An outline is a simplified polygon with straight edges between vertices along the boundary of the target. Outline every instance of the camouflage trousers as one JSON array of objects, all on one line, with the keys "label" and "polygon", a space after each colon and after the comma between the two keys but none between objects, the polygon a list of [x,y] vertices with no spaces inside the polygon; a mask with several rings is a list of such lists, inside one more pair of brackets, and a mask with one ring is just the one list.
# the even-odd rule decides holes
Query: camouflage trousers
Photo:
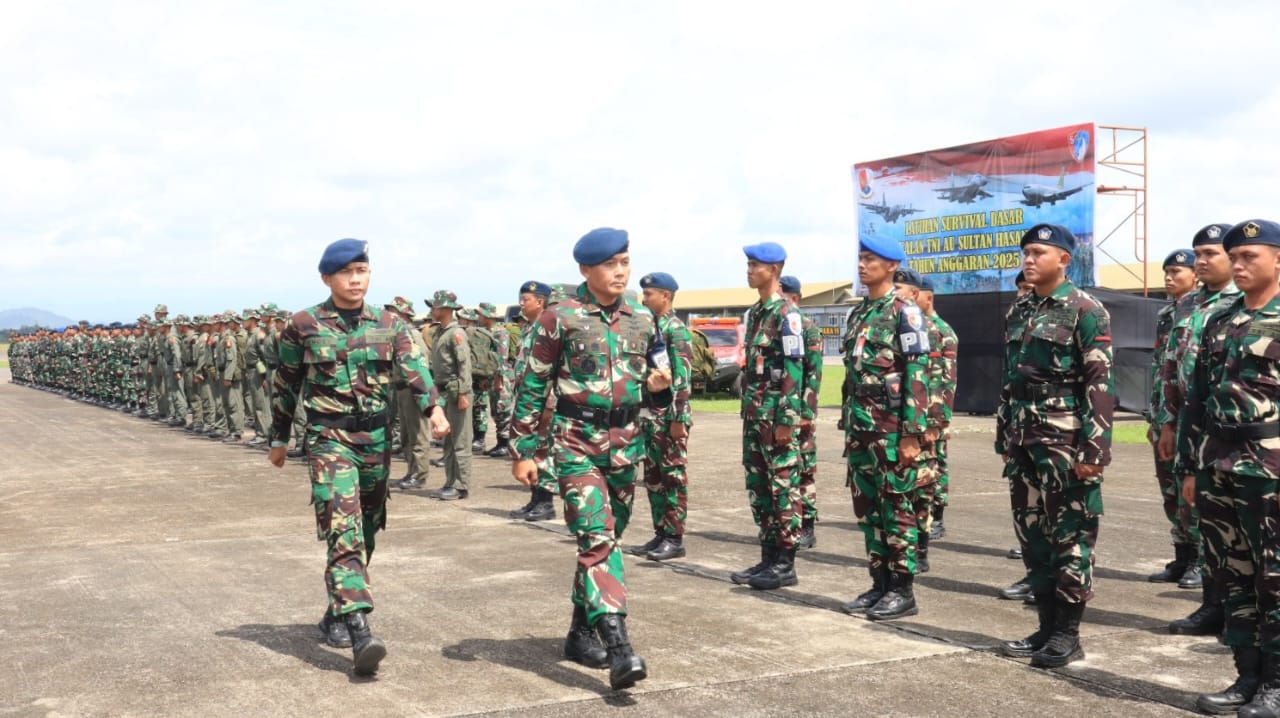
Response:
[{"label": "camouflage trousers", "polygon": [[687,438],[676,440],[670,434],[670,423],[660,419],[645,421],[643,427],[646,440],[646,462],[644,470],[644,483],[650,506],[650,511],[655,532],[672,537],[684,536],[688,499],[687,454]]},{"label": "camouflage trousers", "polygon": [[1095,549],[1103,507],[1100,478],[1089,482],[1082,481],[1075,475],[1072,446],[1029,444],[1009,448],[1004,474],[1009,481],[1013,523],[1028,573],[1027,580],[1036,594],[1054,593],[1067,603],[1084,603],[1092,597],[1092,575]]},{"label": "camouflage trousers", "polygon": [[817,462],[816,429],[814,424],[802,425],[797,429],[800,454],[799,469],[800,473],[799,488],[802,504],[802,520],[817,521],[817,495],[816,476]]},{"label": "camouflage trousers", "polygon": [[573,583],[572,600],[575,605],[584,607],[589,625],[594,625],[598,619],[607,614],[627,614],[623,556],[620,547],[620,542],[631,515],[637,469],[634,465],[619,467],[610,466],[608,456],[595,458],[558,450],[555,461],[555,469],[558,473],[558,490],[563,502],[565,524],[577,539],[577,564]]},{"label": "camouflage trousers", "polygon": [[1215,586],[1225,598],[1223,602],[1226,618],[1224,642],[1229,646],[1259,646],[1268,654],[1280,654],[1280,503],[1277,495],[1280,484],[1277,480],[1252,477],[1218,471],[1203,471],[1196,474],[1197,494],[1207,563]]},{"label": "camouflage trousers", "polygon": [[896,574],[914,575],[917,570],[919,533],[917,515],[916,465],[902,467],[873,450],[861,449],[848,452],[847,483],[851,490],[854,513],[863,536],[869,567],[874,572],[884,567]]},{"label": "camouflage trousers", "polygon": [[306,437],[313,505],[315,510],[318,540],[327,541],[327,560],[325,574],[330,614],[336,616],[373,607],[367,568],[375,547],[375,536],[386,524],[387,481],[389,472],[389,453],[385,429],[378,429],[367,434],[373,443],[349,444],[308,430]]},{"label": "camouflage trousers", "polygon": [[1161,494],[1163,511],[1170,524],[1170,535],[1174,545],[1185,544],[1200,546],[1199,515],[1195,508],[1186,504],[1181,495],[1181,477],[1175,475],[1172,461],[1162,461],[1156,455],[1156,449],[1153,442],[1153,452],[1157,482]]},{"label": "camouflage trousers", "polygon": [[943,508],[949,505],[949,469],[947,453],[947,438],[941,438],[935,443],[936,469],[939,475],[933,499],[933,507]]},{"label": "camouflage trousers", "polygon": [[483,437],[487,433],[490,421],[491,405],[493,397],[491,389],[492,381],[487,379],[473,381],[472,388],[472,429],[473,437]]},{"label": "camouflage trousers", "polygon": [[785,550],[793,550],[800,533],[803,509],[799,486],[800,478],[800,459],[798,427],[793,427],[790,440],[784,444],[775,443],[774,422],[756,421],[744,421],[743,434],[743,464],[745,471],[745,483],[753,519],[758,527],[758,538],[761,545],[774,545]]},{"label": "camouflage trousers", "polygon": [[513,403],[514,399],[511,390],[516,378],[514,367],[511,363],[503,363],[501,379],[498,383],[494,401],[495,406],[493,413],[495,418],[496,434],[499,439],[509,439],[509,427],[514,408]]}]

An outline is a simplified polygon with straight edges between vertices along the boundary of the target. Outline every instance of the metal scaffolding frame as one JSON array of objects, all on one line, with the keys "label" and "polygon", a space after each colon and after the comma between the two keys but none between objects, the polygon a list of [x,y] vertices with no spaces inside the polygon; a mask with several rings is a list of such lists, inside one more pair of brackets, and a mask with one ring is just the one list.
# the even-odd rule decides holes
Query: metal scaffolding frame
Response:
[{"label": "metal scaffolding frame", "polygon": [[[1104,247],[1111,238],[1122,234],[1122,230],[1132,227],[1133,255],[1142,267],[1141,276],[1126,268],[1129,273],[1141,282],[1144,296],[1148,295],[1148,265],[1147,240],[1148,224],[1147,199],[1148,177],[1147,148],[1147,128],[1100,124],[1096,126],[1096,151],[1097,195],[1126,198],[1132,202],[1132,208],[1122,220],[1104,236],[1095,242],[1095,248],[1120,265],[1126,264]],[[1117,184],[1104,184],[1108,181]]]}]

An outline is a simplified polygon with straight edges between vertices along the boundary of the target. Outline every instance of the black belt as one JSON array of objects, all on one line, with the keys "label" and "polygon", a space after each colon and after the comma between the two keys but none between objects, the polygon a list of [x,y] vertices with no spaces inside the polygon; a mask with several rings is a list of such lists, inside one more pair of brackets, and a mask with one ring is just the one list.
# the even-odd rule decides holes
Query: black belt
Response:
[{"label": "black belt", "polygon": [[593,424],[600,427],[621,428],[633,423],[638,418],[640,409],[638,406],[618,407],[607,410],[595,408],[561,398],[556,403],[556,413],[565,417]]},{"label": "black belt", "polygon": [[308,411],[306,419],[308,423],[346,431],[370,431],[387,426],[390,422],[390,413],[386,411],[377,414],[325,414]]},{"label": "black belt", "polygon": [[1280,422],[1256,423],[1224,424],[1216,421],[1210,421],[1207,431],[1210,436],[1223,441],[1234,442],[1280,438]]},{"label": "black belt", "polygon": [[887,387],[882,384],[853,384],[851,387],[851,396],[861,398],[883,398],[887,396]]},{"label": "black belt", "polygon": [[1074,396],[1076,392],[1076,385],[1072,383],[1040,383],[1028,384],[1024,383],[1014,385],[1011,393],[1013,399],[1027,401],[1050,398],[1062,398]]}]

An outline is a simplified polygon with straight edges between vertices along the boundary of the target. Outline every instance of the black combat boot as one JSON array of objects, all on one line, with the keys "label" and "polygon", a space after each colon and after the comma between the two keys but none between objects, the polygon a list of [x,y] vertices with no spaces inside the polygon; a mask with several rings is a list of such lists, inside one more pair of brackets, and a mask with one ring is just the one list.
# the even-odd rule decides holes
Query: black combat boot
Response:
[{"label": "black combat boot", "polygon": [[628,688],[648,676],[644,660],[634,653],[630,644],[625,625],[625,616],[617,614],[606,614],[597,621],[596,629],[607,650],[610,669],[610,685],[613,690]]},{"label": "black combat boot", "polygon": [[1238,676],[1234,683],[1220,693],[1202,694],[1197,697],[1196,705],[1201,711],[1211,714],[1225,714],[1235,712],[1253,699],[1262,680],[1262,654],[1258,647],[1249,646],[1245,647],[1232,647],[1233,657]]},{"label": "black combat boot", "polygon": [[932,510],[932,524],[928,536],[930,540],[938,540],[942,538],[946,535],[946,529],[944,524],[943,517],[945,507],[941,506],[934,506]]},{"label": "black combat boot", "polygon": [[1189,547],[1189,560],[1185,571],[1182,576],[1178,579],[1178,588],[1185,589],[1190,589],[1201,588],[1204,584],[1204,579],[1199,565],[1200,555],[1200,549],[1199,545],[1193,545]]},{"label": "black combat boot", "polygon": [[765,545],[763,543],[760,548],[761,550],[761,561],[757,564],[741,571],[735,572],[730,575],[731,582],[738,585],[743,585],[747,584],[751,577],[760,572],[768,568],[773,564],[777,557],[778,550],[776,546],[772,544]]},{"label": "black combat boot", "polygon": [[484,454],[486,450],[485,449],[486,444],[485,439],[485,433],[478,433],[473,438],[472,448],[473,454]]},{"label": "black combat boot", "polygon": [[747,583],[751,588],[761,590],[771,590],[783,587],[796,585],[798,581],[795,570],[795,561],[796,549],[777,549],[775,559],[772,564],[749,577]]},{"label": "black combat boot", "polygon": [[485,456],[492,458],[509,459],[509,446],[508,439],[500,436],[496,445],[491,449],[485,452]]},{"label": "black combat boot", "polygon": [[816,535],[815,530],[816,522],[816,518],[803,518],[800,535],[797,539],[795,546],[797,550],[804,550],[816,547]]},{"label": "black combat boot", "polygon": [[1188,568],[1189,561],[1194,551],[1194,547],[1188,544],[1175,544],[1175,559],[1165,565],[1164,570],[1148,576],[1148,582],[1166,582],[1173,583],[1180,580]]},{"label": "black combat boot", "polygon": [[917,574],[922,574],[930,571],[930,566],[928,558],[929,543],[931,539],[928,532],[918,532],[917,561],[916,560],[917,570]]},{"label": "black combat boot", "polygon": [[1025,600],[1033,595],[1031,584],[1022,581],[1001,589],[998,593],[999,597],[1006,600]]},{"label": "black combat boot", "polygon": [[1035,632],[1021,640],[1004,642],[1000,646],[1000,653],[1005,656],[1019,658],[1029,658],[1034,652],[1042,649],[1048,640],[1053,631],[1056,605],[1051,593],[1045,593],[1038,596],[1036,604],[1038,617],[1038,627]]},{"label": "black combat boot", "polygon": [[352,647],[352,643],[349,631],[344,621],[334,616],[327,610],[318,627],[327,644],[333,647],[340,648]]},{"label": "black combat boot", "polygon": [[1225,614],[1221,603],[1218,599],[1211,581],[1202,583],[1202,604],[1187,617],[1171,622],[1168,627],[1169,632],[1176,635],[1198,635],[1203,636],[1218,635],[1223,629],[1225,621]]},{"label": "black combat boot", "polygon": [[661,531],[656,531],[654,535],[650,540],[643,544],[633,545],[625,549],[627,553],[638,556],[643,556],[657,548],[662,542],[665,536]]},{"label": "black combat boot", "polygon": [[1261,681],[1251,700],[1237,711],[1237,716],[1243,718],[1280,718],[1280,656],[1273,654],[1263,654],[1262,660]]},{"label": "black combat boot", "polygon": [[372,635],[367,619],[365,610],[345,614],[344,618],[352,641],[354,670],[356,675],[367,676],[376,674],[380,661],[386,656],[386,648],[384,642]]},{"label": "black combat boot", "polygon": [[1062,600],[1056,596],[1050,597],[1046,596],[1044,602],[1052,601],[1054,605],[1054,617],[1053,630],[1045,644],[1031,654],[1031,665],[1037,667],[1058,668],[1085,657],[1079,638],[1079,625],[1085,609],[1085,603],[1070,603]]},{"label": "black combat boot", "polygon": [[684,557],[686,553],[681,536],[675,536],[671,537],[665,536],[659,545],[645,554],[646,559],[654,561],[661,561]]},{"label": "black combat boot", "polygon": [[520,508],[510,511],[508,515],[513,519],[524,519],[527,514],[537,504],[539,493],[539,489],[535,486],[530,488],[530,498],[528,502]]},{"label": "black combat boot", "polygon": [[890,620],[919,614],[918,607],[914,597],[913,589],[914,575],[890,572],[887,593],[873,606],[865,611],[868,619],[877,621],[884,620]]},{"label": "black combat boot", "polygon": [[872,579],[872,588],[859,595],[853,600],[842,605],[843,610],[847,613],[854,614],[864,613],[870,608],[878,603],[888,590],[888,566],[882,565],[876,568],[869,567],[869,573]]},{"label": "black combat boot", "polygon": [[587,622],[585,608],[575,604],[570,628],[564,644],[563,650],[565,657],[590,668],[605,668],[610,666],[607,652]]},{"label": "black combat boot", "polygon": [[421,475],[407,475],[395,483],[396,487],[401,490],[413,490],[420,489],[425,486],[426,478]]},{"label": "black combat boot", "polygon": [[554,494],[547,490],[538,488],[535,503],[525,515],[524,520],[530,522],[549,520],[554,519],[556,515],[554,505]]}]

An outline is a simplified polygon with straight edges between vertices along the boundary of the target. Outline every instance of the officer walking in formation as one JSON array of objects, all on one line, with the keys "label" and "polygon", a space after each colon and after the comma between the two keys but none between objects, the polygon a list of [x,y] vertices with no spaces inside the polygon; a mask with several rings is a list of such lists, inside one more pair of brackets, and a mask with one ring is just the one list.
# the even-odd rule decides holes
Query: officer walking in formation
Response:
[{"label": "officer walking in formation", "polygon": [[799,538],[803,508],[799,487],[801,477],[799,435],[803,403],[803,370],[804,342],[802,317],[781,294],[780,280],[786,257],[785,249],[774,242],[745,246],[748,285],[758,293],[760,299],[749,309],[744,341],[745,363],[742,376],[743,461],[749,504],[758,532],[761,554],[761,562],[730,575],[732,583],[767,590],[798,584],[795,566],[796,543]]},{"label": "officer walking in formation", "polygon": [[1178,466],[1196,469],[1194,486],[1186,498],[1199,508],[1206,561],[1214,584],[1219,588],[1226,615],[1223,640],[1232,650],[1238,679],[1222,693],[1199,695],[1196,705],[1208,713],[1223,713],[1238,709],[1237,715],[1248,718],[1274,718],[1280,714],[1280,576],[1275,559],[1280,546],[1280,406],[1280,223],[1255,218],[1235,225],[1221,234],[1222,245],[1228,254],[1234,282],[1240,293],[1205,319],[1197,357],[1177,426]]},{"label": "officer walking in formation", "polygon": [[1005,333],[1005,367],[997,418],[996,452],[1002,456],[1010,486],[1014,523],[1032,591],[1037,595],[1038,629],[1024,639],[1001,644],[1005,655],[1031,658],[1032,665],[1057,668],[1085,656],[1079,640],[1079,626],[1087,601],[1092,598],[1092,575],[1099,520],[1103,510],[1101,487],[1103,468],[1110,463],[1112,416],[1115,404],[1111,365],[1110,317],[1104,307],[1065,277],[1077,242],[1072,232],[1058,225],[1039,224],[1022,236],[1023,272],[1035,291],[1018,299],[1009,310]]},{"label": "officer walking in formation", "polygon": [[279,338],[279,364],[274,383],[269,461],[279,468],[284,464],[297,401],[307,406],[306,442],[318,539],[327,542],[326,584],[330,603],[319,626],[330,646],[352,646],[355,672],[360,675],[375,674],[386,651],[383,641],[372,635],[366,614],[374,608],[367,575],[377,532],[385,527],[390,448],[387,429],[392,411],[391,382],[401,382],[414,397],[421,412],[430,418],[434,435],[443,435],[449,427],[442,411],[436,410],[437,394],[424,356],[410,335],[411,329],[392,313],[378,310],[364,301],[371,275],[367,242],[346,238],[328,245],[317,268],[331,295],[325,302],[294,314]]},{"label": "officer walking in formation", "polygon": [[[671,370],[654,366],[660,339],[652,313],[624,295],[630,276],[629,238],[624,229],[600,228],[587,233],[575,244],[573,256],[585,281],[574,294],[548,309],[537,319],[525,369],[516,382],[512,423],[513,477],[528,487],[539,481],[535,455],[544,443],[542,432],[548,399],[556,400],[550,430],[554,465],[565,510],[565,522],[578,540],[578,558],[572,593],[574,612],[564,649],[566,657],[590,667],[609,667],[612,689],[628,688],[647,676],[646,664],[632,649],[626,627],[627,603],[620,540],[630,519],[638,463],[644,461],[645,447],[639,420],[646,389],[653,407],[671,405]],[[592,636],[595,630],[605,647]]]},{"label": "officer walking in formation", "polygon": [[660,357],[654,362],[671,370],[673,401],[670,407],[653,408],[642,420],[647,460],[644,469],[644,480],[655,536],[647,543],[629,548],[627,552],[657,561],[685,557],[686,551],[683,542],[688,503],[687,444],[692,421],[689,399],[692,361],[692,337],[682,321],[673,313],[673,302],[679,284],[669,273],[655,272],[641,277],[642,304],[654,314],[660,343],[665,349],[665,358]]},{"label": "officer walking in formation", "polygon": [[[895,273],[906,257],[897,242],[876,238],[862,240],[858,263],[859,282],[868,290],[865,300],[849,314],[843,339],[846,376],[844,416],[847,482],[852,494],[854,512],[865,541],[872,587],[843,606],[848,613],[864,613],[871,620],[890,620],[919,613],[914,593],[918,540],[915,494],[920,478],[917,464],[926,430],[929,396],[926,383],[926,356],[930,348],[923,313],[914,303],[895,294]],[[916,279],[900,276],[914,284]]]},{"label": "officer walking in formation", "polygon": [[[509,427],[514,408],[514,392],[516,384],[527,368],[530,349],[536,333],[537,320],[548,307],[552,290],[549,285],[535,280],[522,284],[518,297],[520,310],[519,318],[520,328],[513,359],[509,366],[507,378],[503,383],[511,388],[507,393],[506,405]],[[550,452],[550,429],[555,405],[553,396],[548,397],[548,406],[540,423],[541,441],[533,456],[537,472],[537,480],[530,488],[530,500],[523,506],[508,513],[511,518],[533,522],[555,518],[554,499],[560,491]]]},{"label": "officer walking in formation", "polygon": [[444,398],[445,415],[451,428],[451,434],[444,438],[443,466],[446,477],[444,486],[428,493],[433,498],[450,501],[464,499],[469,496],[472,450],[472,405],[471,354],[465,331],[456,321],[455,312],[461,308],[454,293],[447,290],[438,290],[429,304],[433,318],[438,324],[431,341],[431,369],[438,393]]}]

